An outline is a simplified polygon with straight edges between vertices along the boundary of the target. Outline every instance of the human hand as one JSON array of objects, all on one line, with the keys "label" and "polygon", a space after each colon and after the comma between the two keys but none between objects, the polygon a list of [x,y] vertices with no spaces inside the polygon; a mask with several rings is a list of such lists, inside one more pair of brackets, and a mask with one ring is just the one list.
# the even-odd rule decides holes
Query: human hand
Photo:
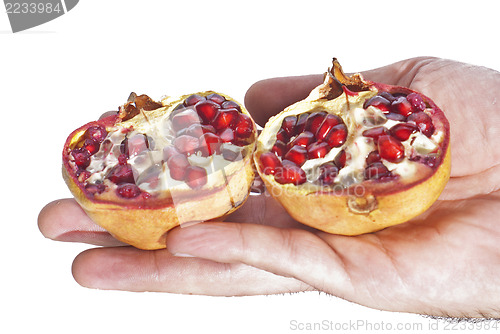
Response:
[{"label": "human hand", "polygon": [[[415,58],[363,73],[366,79],[413,88],[431,97],[445,112],[451,124],[452,174],[445,191],[432,208],[422,215],[406,223],[374,233],[353,237],[331,235],[308,228],[296,222],[268,195],[252,196],[242,208],[233,214],[223,223],[206,223],[172,230],[167,237],[168,250],[142,251],[129,247],[110,247],[121,245],[102,229],[93,224],[73,200],[64,200],[51,203],[41,212],[39,222],[42,233],[56,240],[83,242],[107,246],[87,251],[78,256],[73,267],[75,279],[84,286],[112,289],[162,291],[219,295],[265,294],[291,291],[320,290],[373,308],[438,315],[500,317],[498,305],[500,293],[500,252],[497,246],[500,234],[495,227],[495,216],[500,214],[500,148],[495,143],[500,130],[500,109],[496,100],[500,95],[495,89],[500,83],[500,73],[487,69],[435,58]],[[310,90],[321,82],[321,75],[267,80],[254,84],[247,93],[246,103],[255,120],[260,123],[290,104],[306,96]]]}]

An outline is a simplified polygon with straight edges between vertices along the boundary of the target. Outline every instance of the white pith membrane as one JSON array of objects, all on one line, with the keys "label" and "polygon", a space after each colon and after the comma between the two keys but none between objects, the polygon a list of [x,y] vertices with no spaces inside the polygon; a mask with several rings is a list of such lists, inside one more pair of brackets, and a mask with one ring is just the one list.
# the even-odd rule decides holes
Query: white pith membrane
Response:
[{"label": "white pith membrane", "polygon": [[[184,198],[186,195],[199,196],[201,192],[209,191],[216,188],[225,186],[232,174],[242,169],[249,162],[244,159],[249,153],[251,143],[245,146],[238,146],[231,143],[221,143],[220,152],[204,157],[200,151],[187,156],[190,165],[203,168],[207,175],[205,184],[201,187],[193,189],[183,180],[176,180],[171,177],[169,167],[164,158],[163,148],[167,146],[173,146],[173,141],[176,137],[176,131],[173,129],[168,106],[150,111],[143,110],[136,116],[126,121],[117,123],[113,128],[107,128],[108,134],[101,144],[98,151],[90,157],[90,164],[85,170],[92,174],[82,182],[83,186],[103,184],[106,191],[94,193],[94,198],[98,200],[109,200],[126,202],[131,200],[116,195],[116,189],[120,186],[108,179],[110,171],[119,164],[119,156],[123,154],[121,147],[124,140],[138,135],[148,139],[148,148],[137,155],[129,146],[128,158],[127,162],[132,168],[135,184],[153,200],[158,199],[172,198],[175,204],[176,196]],[[233,158],[226,160],[223,155],[223,151],[231,151]],[[77,169],[74,163],[73,155],[69,154],[70,164]],[[185,108],[194,110],[194,106]],[[234,207],[241,203],[233,203]],[[75,142],[81,140],[76,138]]]},{"label": "white pith membrane", "polygon": [[[389,129],[400,123],[408,123],[404,121],[395,121],[386,118],[383,111],[373,106],[364,109],[363,105],[365,101],[378,94],[378,91],[365,91],[348,94],[344,93],[333,100],[318,99],[317,91],[313,91],[309,97],[290,106],[277,116],[271,118],[259,138],[258,151],[263,152],[270,152],[277,139],[276,136],[282,125],[283,119],[288,116],[297,116],[301,114],[322,111],[336,115],[342,118],[348,130],[348,137],[342,146],[332,148],[323,158],[309,159],[301,166],[307,177],[307,182],[299,185],[288,183],[279,185],[283,187],[290,187],[300,191],[309,192],[323,191],[327,188],[346,188],[364,182],[384,182],[384,180],[365,180],[364,171],[367,166],[366,159],[369,153],[377,150],[377,145],[372,138],[363,136],[362,133],[366,130],[381,126]],[[399,176],[398,182],[405,184],[414,182],[431,174],[435,169],[421,162],[409,160],[416,156],[426,157],[435,156],[439,162],[442,154],[440,147],[444,139],[443,125],[433,118],[435,130],[430,138],[418,131],[411,134],[408,140],[402,141],[405,151],[405,157],[401,162],[393,163],[381,158],[381,161],[394,176]],[[333,185],[328,186],[317,184],[320,173],[319,167],[328,162],[333,162],[336,157],[343,149],[347,154],[346,165],[339,170]],[[427,108],[424,112],[430,116],[432,109]],[[295,136],[290,138],[288,142],[294,141]],[[274,178],[272,174],[266,177]]]}]

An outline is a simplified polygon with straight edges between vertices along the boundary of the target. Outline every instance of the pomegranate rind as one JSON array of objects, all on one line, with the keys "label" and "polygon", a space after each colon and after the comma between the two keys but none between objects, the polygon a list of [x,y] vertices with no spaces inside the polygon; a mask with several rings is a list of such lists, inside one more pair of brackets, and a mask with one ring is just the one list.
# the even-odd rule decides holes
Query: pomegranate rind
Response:
[{"label": "pomegranate rind", "polygon": [[[89,123],[72,132],[64,145],[62,175],[69,189],[77,201],[91,219],[106,230],[117,239],[140,249],[150,250],[166,248],[165,241],[167,232],[176,226],[192,224],[215,219],[222,220],[229,214],[239,208],[247,200],[254,177],[254,171],[252,156],[255,146],[255,139],[242,149],[245,149],[242,159],[230,163],[223,173],[215,172],[220,179],[197,189],[191,189],[186,186],[175,189],[175,202],[172,198],[170,191],[165,191],[156,199],[139,197],[132,200],[120,198],[113,192],[104,192],[105,196],[93,196],[89,194],[78,180],[69,161],[69,154],[78,142],[88,127],[96,125],[103,125],[108,129],[120,126],[140,125],[140,114],[124,122],[115,114],[99,121]],[[162,100],[163,107],[150,111],[145,111],[148,117],[164,117],[172,112],[174,108],[192,94],[188,94],[175,98],[166,98]],[[216,92],[210,91],[195,93],[203,97]],[[240,104],[242,114],[250,115],[245,108]],[[231,97],[220,93],[216,93],[229,100],[234,101]],[[253,123],[254,134],[256,128]]]},{"label": "pomegranate rind", "polygon": [[[331,89],[332,76],[325,76],[325,82],[313,90],[307,98],[286,108],[267,122],[257,141],[257,147],[254,156],[254,162],[258,172],[271,196],[277,199],[290,215],[299,222],[325,232],[343,235],[357,235],[376,231],[411,220],[426,211],[438,198],[449,180],[451,167],[451,158],[449,141],[450,135],[449,124],[444,114],[431,99],[422,94],[406,88],[365,81],[360,74],[355,74],[355,81],[341,84],[353,84],[352,88],[360,88],[355,92]],[[442,153],[437,165],[433,168],[424,167],[412,178],[406,179],[402,178],[385,182],[367,180],[343,189],[334,191],[308,183],[299,186],[278,183],[273,175],[265,175],[259,162],[261,154],[269,151],[276,139],[276,135],[285,117],[325,109],[328,113],[342,116],[345,112],[346,104],[359,104],[381,91],[385,91],[395,94],[399,93],[403,94],[418,93],[428,105],[434,124],[444,134],[439,146]],[[356,125],[349,122],[348,118],[342,117],[351,134]],[[347,138],[346,146],[352,143],[352,138]]]}]

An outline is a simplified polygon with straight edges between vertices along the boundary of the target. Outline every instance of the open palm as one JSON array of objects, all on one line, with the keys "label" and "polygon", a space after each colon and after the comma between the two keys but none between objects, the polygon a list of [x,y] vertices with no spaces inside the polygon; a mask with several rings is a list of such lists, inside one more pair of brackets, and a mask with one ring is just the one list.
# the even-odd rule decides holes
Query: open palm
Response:
[{"label": "open palm", "polygon": [[[361,304],[380,309],[441,315],[500,317],[500,234],[497,222],[500,212],[500,147],[495,143],[500,132],[500,94],[496,88],[500,86],[500,73],[488,69],[436,58],[415,58],[363,73],[366,79],[411,88],[431,97],[445,112],[451,125],[452,172],[450,181],[439,200],[424,214],[406,223],[374,233],[353,237],[325,234],[297,223],[269,195],[251,196],[247,203],[224,222],[205,223],[172,230],[167,236],[167,250],[143,251],[130,247],[106,247],[93,249],[80,254],[74,262],[73,272],[77,281],[84,286],[112,289],[162,291],[219,295],[265,294],[291,291],[320,290]],[[106,246],[122,245],[91,222],[74,201],[69,199],[52,202],[40,213],[39,224],[43,234],[56,240],[84,242]],[[255,120],[261,124],[288,105],[306,96],[311,89],[321,82],[321,76],[268,79],[257,83],[247,91],[246,103]]]}]

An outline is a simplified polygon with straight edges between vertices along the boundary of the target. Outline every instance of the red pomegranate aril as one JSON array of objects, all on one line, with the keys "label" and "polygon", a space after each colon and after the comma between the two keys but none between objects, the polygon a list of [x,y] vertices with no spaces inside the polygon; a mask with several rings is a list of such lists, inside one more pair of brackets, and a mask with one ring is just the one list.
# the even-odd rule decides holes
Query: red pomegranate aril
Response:
[{"label": "red pomegranate aril", "polygon": [[403,96],[399,96],[391,105],[391,109],[392,111],[407,117],[408,116],[413,113],[413,108],[410,102]]},{"label": "red pomegranate aril", "polygon": [[282,158],[287,151],[287,145],[283,142],[279,140],[277,140],[274,144],[271,150],[274,153],[278,156]]},{"label": "red pomegranate aril", "polygon": [[311,159],[323,158],[331,149],[329,145],[325,142],[316,142],[312,144],[307,148],[308,156],[308,158]]},{"label": "red pomegranate aril", "polygon": [[205,169],[201,167],[197,166],[189,166],[186,170],[186,172],[184,180],[188,185],[190,187],[193,189],[198,189],[204,186],[207,182],[207,173]]},{"label": "red pomegranate aril", "polygon": [[124,165],[128,164],[128,155],[123,153],[118,156],[118,162],[120,165]]},{"label": "red pomegranate aril", "polygon": [[276,181],[281,184],[286,184],[291,183],[295,185],[299,185],[305,183],[307,179],[305,172],[299,167],[292,164],[286,164],[281,167],[277,169],[274,175]]},{"label": "red pomegranate aril", "polygon": [[305,131],[301,133],[290,143],[290,146],[294,146],[298,145],[301,146],[306,147],[311,144],[314,140],[314,135],[313,133],[308,131]]},{"label": "red pomegranate aril", "polygon": [[128,154],[129,158],[139,154],[147,149],[146,137],[142,134],[138,134],[131,137],[126,140],[126,146],[127,151],[123,153]]},{"label": "red pomegranate aril", "polygon": [[74,174],[76,174],[80,183],[84,183],[86,179],[88,179],[91,175],[91,173],[89,171],[85,170],[79,170]]},{"label": "red pomegranate aril", "polygon": [[234,108],[241,112],[241,108],[237,103],[233,101],[227,100],[228,101],[224,101],[221,106],[224,109],[230,109]]},{"label": "red pomegranate aril", "polygon": [[110,181],[118,185],[120,184],[127,183],[135,183],[135,180],[132,168],[129,164],[118,164],[111,169],[108,174],[107,177]]},{"label": "red pomegranate aril", "polygon": [[295,145],[285,154],[284,158],[293,162],[297,165],[302,166],[305,162],[307,160],[308,152],[306,148],[302,146],[296,145]]},{"label": "red pomegranate aril", "polygon": [[213,93],[206,96],[206,99],[215,102],[220,105],[226,100],[224,97],[216,93]]},{"label": "red pomegranate aril", "polygon": [[294,131],[295,136],[296,135],[304,131],[305,127],[305,125],[309,116],[310,115],[306,113],[298,116]]},{"label": "red pomegranate aril", "polygon": [[72,155],[74,159],[74,163],[80,168],[83,169],[87,168],[90,164],[90,154],[88,150],[82,147],[83,148],[78,148],[71,151],[71,155]]},{"label": "red pomegranate aril", "polygon": [[211,122],[216,118],[220,108],[220,105],[215,102],[211,100],[204,100],[206,101],[202,101],[198,102],[195,106],[195,109],[198,114],[204,122],[206,124],[207,124]]},{"label": "red pomegranate aril", "polygon": [[295,132],[295,128],[297,121],[297,117],[295,116],[288,116],[284,118],[282,123],[281,128],[282,129],[287,133],[288,137],[291,137],[296,134]]},{"label": "red pomegranate aril", "polygon": [[96,126],[91,126],[85,131],[84,138],[86,138],[94,140],[99,143],[101,143],[105,139],[107,135],[107,131],[104,127],[99,125],[94,125]]},{"label": "red pomegranate aril", "polygon": [[381,126],[380,127],[376,127],[368,129],[364,131],[363,131],[362,135],[366,137],[372,138],[374,141],[376,143],[379,137],[383,135],[387,135],[389,133],[387,129],[385,127]]},{"label": "red pomegranate aril", "polygon": [[337,125],[336,125],[329,131],[324,140],[331,148],[338,147],[342,146],[345,142],[348,134],[346,126],[343,124],[339,124]]},{"label": "red pomegranate aril", "polygon": [[191,109],[187,109],[183,111],[178,113],[174,116],[172,118],[172,127],[176,132],[180,130],[188,127],[193,124],[197,124],[201,123],[201,120],[196,111],[195,111]]},{"label": "red pomegranate aril", "polygon": [[198,103],[198,102],[206,100],[206,98],[197,94],[193,94],[185,99],[183,104],[184,104],[185,107],[192,106]]},{"label": "red pomegranate aril", "polygon": [[202,153],[202,156],[209,156],[215,154],[220,154],[220,149],[222,142],[221,138],[215,134],[209,133],[207,133],[200,136],[199,141],[199,148]]},{"label": "red pomegranate aril", "polygon": [[316,134],[320,126],[323,122],[327,114],[326,112],[322,111],[318,112],[315,112],[311,113],[307,119],[305,124],[304,131],[309,131]]},{"label": "red pomegranate aril", "polygon": [[182,135],[174,139],[173,144],[174,146],[180,153],[185,154],[193,154],[195,151],[200,145],[198,138],[193,137],[186,135]]},{"label": "red pomegranate aril", "polygon": [[218,134],[222,142],[227,142],[225,143],[231,142],[234,140],[235,136],[235,132],[231,128],[227,128]]},{"label": "red pomegranate aril", "polygon": [[335,126],[343,123],[342,119],[336,115],[328,114],[325,118],[323,122],[316,133],[316,139],[319,140],[324,140],[328,134],[329,131]]},{"label": "red pomegranate aril", "polygon": [[406,98],[410,103],[416,112],[417,111],[423,111],[426,109],[426,105],[423,99],[419,94],[415,93],[411,93],[407,95]]},{"label": "red pomegranate aril", "polygon": [[384,98],[390,102],[391,103],[397,99],[390,93],[388,92],[380,92],[378,95]]},{"label": "red pomegranate aril", "polygon": [[419,113],[414,113],[408,117],[408,122],[412,122],[416,124],[421,132],[428,137],[431,137],[435,130],[431,117],[424,112],[417,112]]},{"label": "red pomegranate aril", "polygon": [[347,160],[347,155],[345,151],[346,150],[341,150],[336,156],[334,159],[334,162],[336,166],[340,169],[341,169],[346,166],[345,165]]},{"label": "red pomegranate aril", "polygon": [[278,168],[282,166],[281,162],[275,154],[271,152],[262,153],[259,159],[263,173],[267,175],[274,174]]},{"label": "red pomegranate aril", "polygon": [[366,164],[369,165],[370,165],[376,162],[379,162],[381,158],[378,152],[379,151],[373,151],[369,153],[366,159]]},{"label": "red pomegranate aril", "polygon": [[401,162],[404,158],[404,147],[401,142],[397,139],[389,135],[383,135],[378,138],[378,150],[380,157],[390,162],[395,163]]},{"label": "red pomegranate aril", "polygon": [[85,139],[82,146],[84,148],[91,154],[89,155],[93,155],[98,152],[99,148],[100,148],[100,144],[96,141],[92,139]]},{"label": "red pomegranate aril", "polygon": [[286,141],[287,143],[289,138],[285,130],[284,129],[280,129],[277,133],[276,135],[276,139],[286,143]]},{"label": "red pomegranate aril", "polygon": [[167,165],[169,169],[171,178],[175,180],[179,180],[180,181],[184,180],[185,175],[187,167],[191,166],[190,165],[188,160],[186,156],[182,154],[178,154],[171,156],[167,161]]},{"label": "red pomegranate aril", "polygon": [[253,125],[252,121],[250,117],[244,114],[239,114],[239,118],[238,122],[236,126],[235,133],[238,138],[243,139],[249,138],[252,134],[253,132]]},{"label": "red pomegranate aril", "polygon": [[88,184],[85,186],[85,190],[91,194],[96,195],[94,194],[99,194],[103,193],[106,189],[106,187],[104,184],[100,183],[96,184]]},{"label": "red pomegranate aril", "polygon": [[136,198],[137,197],[141,194],[141,190],[137,185],[129,183],[119,185],[116,190],[116,193],[121,197],[128,199]]},{"label": "red pomegranate aril", "polygon": [[221,153],[224,159],[228,161],[232,161],[241,160],[242,158],[242,154],[240,151],[236,151],[226,147],[223,147],[221,151]]},{"label": "red pomegranate aril", "polygon": [[389,112],[391,113],[385,114],[385,117],[390,120],[398,121],[402,122],[406,121],[407,117],[401,114],[393,112]]},{"label": "red pomegranate aril", "polygon": [[363,108],[366,109],[371,106],[375,107],[385,112],[389,112],[390,108],[391,102],[385,98],[379,95],[376,95],[368,100],[364,103]]},{"label": "red pomegranate aril", "polygon": [[418,130],[417,126],[415,124],[411,123],[399,123],[390,128],[389,132],[392,136],[401,141],[405,141],[408,140],[411,134]]},{"label": "red pomegranate aril", "polygon": [[180,154],[180,152],[173,146],[168,145],[163,148],[163,160],[166,161],[171,157],[175,155]]},{"label": "red pomegranate aril", "polygon": [[371,164],[365,169],[364,174],[365,179],[380,179],[381,177],[389,175],[390,173],[386,166],[381,162],[375,162]]},{"label": "red pomegranate aril", "polygon": [[213,125],[216,130],[219,131],[226,128],[231,127],[233,127],[237,122],[239,118],[239,113],[237,109],[233,108],[229,109],[220,109],[218,114],[212,122],[211,125]]},{"label": "red pomegranate aril", "polygon": [[318,180],[319,183],[324,186],[328,186],[334,184],[335,177],[338,175],[339,168],[334,164],[332,163],[325,163],[319,167],[320,173]]}]

